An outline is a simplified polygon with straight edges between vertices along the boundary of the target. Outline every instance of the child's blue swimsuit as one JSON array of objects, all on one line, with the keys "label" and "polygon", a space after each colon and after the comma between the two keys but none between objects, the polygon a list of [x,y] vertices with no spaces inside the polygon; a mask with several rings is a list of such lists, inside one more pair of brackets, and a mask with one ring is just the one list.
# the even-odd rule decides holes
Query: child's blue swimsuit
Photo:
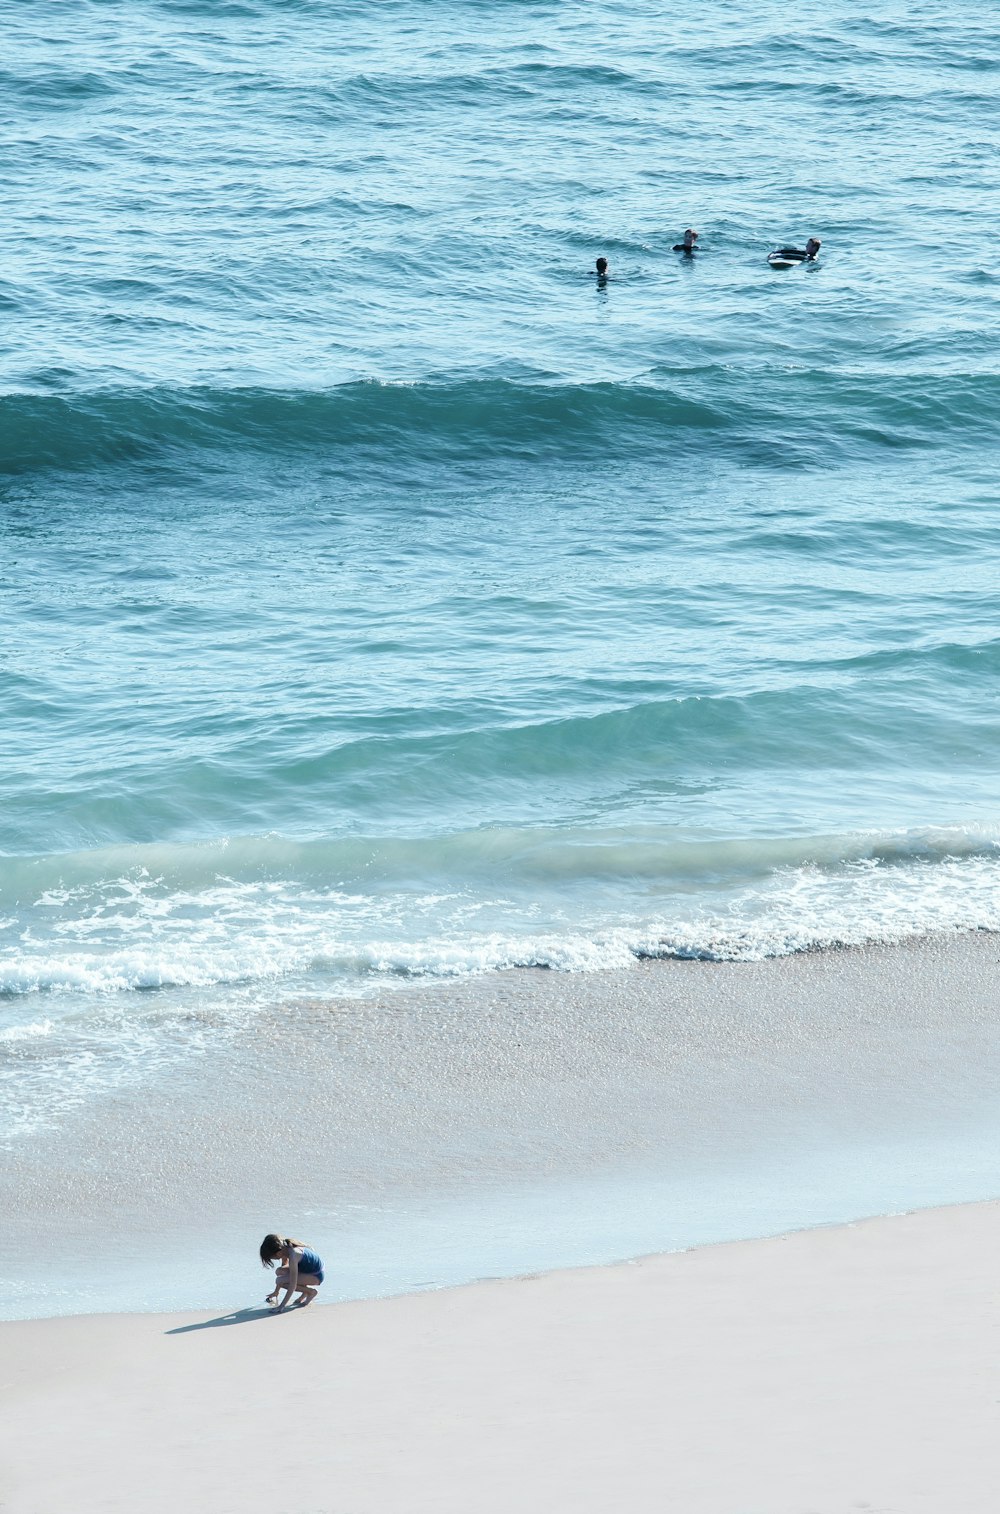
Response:
[{"label": "child's blue swimsuit", "polygon": [[298,1270],[300,1278],[304,1276],[315,1277],[321,1284],[324,1279],[323,1263],[318,1254],[310,1249],[304,1247],[299,1257]]}]

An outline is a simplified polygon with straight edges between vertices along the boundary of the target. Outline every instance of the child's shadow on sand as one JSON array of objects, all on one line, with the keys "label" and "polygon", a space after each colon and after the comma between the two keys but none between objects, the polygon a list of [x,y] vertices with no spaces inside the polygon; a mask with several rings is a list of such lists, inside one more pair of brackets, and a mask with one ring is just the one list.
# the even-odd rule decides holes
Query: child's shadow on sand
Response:
[{"label": "child's shadow on sand", "polygon": [[178,1335],[207,1329],[246,1323],[256,1320],[273,1317],[277,1312],[269,1306],[246,1308],[212,1319],[166,1330],[165,1335]]}]

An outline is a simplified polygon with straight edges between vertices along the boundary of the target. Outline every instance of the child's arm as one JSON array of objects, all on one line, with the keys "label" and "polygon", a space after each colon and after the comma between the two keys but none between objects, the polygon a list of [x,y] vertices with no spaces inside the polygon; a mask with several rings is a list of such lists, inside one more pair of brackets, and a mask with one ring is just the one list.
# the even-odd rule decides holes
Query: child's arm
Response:
[{"label": "child's arm", "polygon": [[292,1295],[298,1289],[298,1264],[299,1260],[297,1252],[293,1249],[289,1252],[288,1265],[288,1279],[284,1298],[278,1307],[278,1313],[286,1308]]}]

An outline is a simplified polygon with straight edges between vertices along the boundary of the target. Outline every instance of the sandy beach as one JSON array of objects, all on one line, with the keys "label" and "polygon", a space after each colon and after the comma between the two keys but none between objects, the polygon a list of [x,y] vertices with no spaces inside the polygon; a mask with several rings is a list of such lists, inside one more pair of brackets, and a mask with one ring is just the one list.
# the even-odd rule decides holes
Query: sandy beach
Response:
[{"label": "sandy beach", "polygon": [[[374,1002],[306,1001],[280,1004],[215,1049],[60,1112],[58,1124],[11,1143],[0,1166],[0,1314],[10,1318],[231,1307],[258,1294],[260,1236],[285,1226],[336,1260],[327,1297],[346,1300],[574,1267],[995,1196],[999,1193],[997,938],[979,933],[900,947],[807,954],[755,963],[651,962],[609,974],[513,972],[399,993]],[[48,1260],[44,1279],[29,1275],[22,1258],[42,1252]],[[310,1134],[307,1147],[289,1138],[289,1124]]]},{"label": "sandy beach", "polygon": [[[512,974],[374,1005],[304,1003],[160,1091],[66,1117],[65,1129],[9,1153],[3,1176],[8,1311],[39,1316],[0,1323],[0,1512],[8,1514],[164,1514],[190,1502],[219,1514],[494,1514],[636,1514],[673,1508],[689,1514],[971,1514],[996,1508],[1000,1341],[996,1256],[1000,1248],[995,1099],[998,1067],[994,938],[974,936],[885,950],[828,953],[754,964],[649,963],[615,975]],[[290,1211],[295,1230],[326,1255],[324,1302],[275,1318],[263,1309],[258,1238]],[[315,1134],[315,1148],[290,1160],[282,1122],[260,1123],[261,1098],[275,1092]],[[158,1313],[175,1297],[216,1306],[199,1313]],[[52,1264],[37,1280],[23,1260],[41,1254]]]},{"label": "sandy beach", "polygon": [[267,1317],[255,1309],[223,1316],[110,1316],[6,1323],[0,1327],[5,1411],[2,1424],[4,1514],[159,1514],[191,1501],[218,1514],[259,1514],[279,1508],[307,1514],[510,1514],[599,1514],[677,1509],[689,1514],[972,1514],[996,1508],[1000,1384],[999,1203],[936,1210],[588,1269]]},{"label": "sandy beach", "polygon": [[[982,4],[766,5],[331,4],[331,0],[37,1],[4,8],[5,183],[0,315],[0,1514],[1000,1514],[1000,703],[998,274],[986,255],[996,196],[996,28]],[[327,1268],[320,1300],[279,1316],[264,1307],[268,1234],[312,1249]]]}]

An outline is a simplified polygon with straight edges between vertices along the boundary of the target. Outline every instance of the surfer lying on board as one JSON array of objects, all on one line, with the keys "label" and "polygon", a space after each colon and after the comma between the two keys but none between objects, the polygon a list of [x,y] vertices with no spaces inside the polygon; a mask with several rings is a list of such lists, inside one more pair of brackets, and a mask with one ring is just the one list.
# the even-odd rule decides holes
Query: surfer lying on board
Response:
[{"label": "surfer lying on board", "polygon": [[688,227],[683,234],[683,242],[678,244],[674,244],[672,250],[683,253],[686,256],[692,256],[699,250],[695,244],[698,238],[698,232]]},{"label": "surfer lying on board", "polygon": [[805,249],[785,247],[777,249],[768,256],[784,259],[790,261],[814,261],[821,245],[820,239],[811,237],[807,241]]},{"label": "surfer lying on board", "polygon": [[[264,1301],[282,1311],[286,1308],[293,1293],[297,1293],[296,1303],[305,1306],[317,1297],[317,1290],[324,1280],[323,1264],[318,1254],[299,1241],[269,1233],[260,1245],[260,1256],[263,1267],[273,1268],[276,1261],[283,1262],[276,1274],[276,1286]],[[281,1304],[277,1303],[279,1293],[284,1286],[286,1292]]]}]

